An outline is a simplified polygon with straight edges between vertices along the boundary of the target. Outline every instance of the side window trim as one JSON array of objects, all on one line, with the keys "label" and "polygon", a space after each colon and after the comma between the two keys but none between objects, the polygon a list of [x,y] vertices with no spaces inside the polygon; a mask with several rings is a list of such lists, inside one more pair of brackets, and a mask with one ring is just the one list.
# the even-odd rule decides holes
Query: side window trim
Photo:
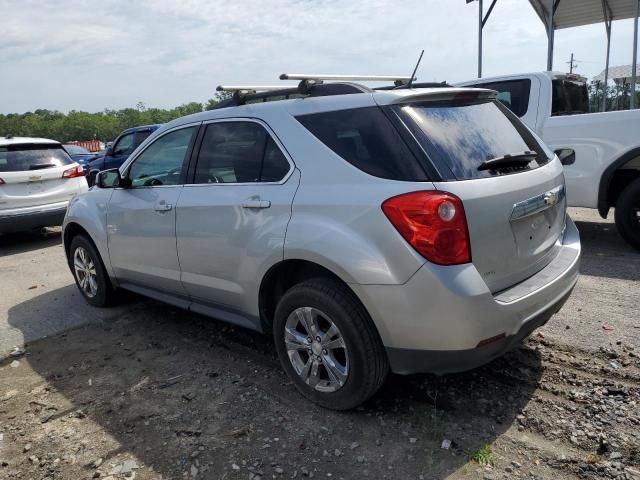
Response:
[{"label": "side window trim", "polygon": [[137,186],[136,189],[145,188],[157,188],[178,187],[185,186],[189,169],[192,160],[192,156],[195,144],[201,133],[202,127],[202,122],[195,122],[192,123],[180,125],[166,131],[146,144],[142,150],[136,153],[135,157],[131,156],[127,160],[120,168],[120,172],[123,177],[128,177],[131,167],[135,162],[148,148],[166,135],[182,129],[194,127],[198,129],[195,135],[192,135],[187,151],[183,160],[181,176],[182,180],[178,185]]},{"label": "side window trim", "polygon": [[[214,119],[202,122],[201,128],[196,141],[189,171],[184,186],[191,186],[203,187],[212,186],[231,186],[262,185],[280,185],[285,183],[292,174],[296,167],[291,156],[280,140],[267,123],[259,119],[250,117],[229,117],[227,118]],[[196,169],[207,125],[218,123],[231,123],[233,122],[243,122],[256,123],[264,128],[268,136],[272,139],[283,155],[289,165],[289,169],[285,176],[278,182],[249,182],[227,183],[214,183],[210,184],[204,183],[195,183]],[[263,155],[262,170],[264,162],[264,152],[269,144],[268,138],[264,145]]]}]

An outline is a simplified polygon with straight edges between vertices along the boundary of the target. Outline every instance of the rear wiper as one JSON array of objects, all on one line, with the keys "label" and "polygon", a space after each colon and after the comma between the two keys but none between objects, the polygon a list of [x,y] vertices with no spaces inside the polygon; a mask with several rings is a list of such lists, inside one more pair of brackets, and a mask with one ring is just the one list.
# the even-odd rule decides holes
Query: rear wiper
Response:
[{"label": "rear wiper", "polygon": [[29,170],[36,170],[50,168],[56,167],[56,165],[52,163],[42,163],[40,164],[34,164],[30,165]]},{"label": "rear wiper", "polygon": [[538,154],[536,151],[524,151],[519,153],[507,154],[484,161],[477,169],[480,170],[487,170],[517,164],[515,165],[525,164],[536,158]]}]

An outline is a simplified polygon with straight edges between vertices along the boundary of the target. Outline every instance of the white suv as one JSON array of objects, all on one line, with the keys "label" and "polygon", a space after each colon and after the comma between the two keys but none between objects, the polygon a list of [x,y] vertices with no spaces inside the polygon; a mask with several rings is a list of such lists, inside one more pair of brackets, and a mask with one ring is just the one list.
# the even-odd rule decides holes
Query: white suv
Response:
[{"label": "white suv", "polygon": [[0,138],[0,233],[24,231],[42,227],[62,224],[69,200],[76,194],[88,190],[83,168],[72,160],[59,142],[49,139],[6,136]]}]

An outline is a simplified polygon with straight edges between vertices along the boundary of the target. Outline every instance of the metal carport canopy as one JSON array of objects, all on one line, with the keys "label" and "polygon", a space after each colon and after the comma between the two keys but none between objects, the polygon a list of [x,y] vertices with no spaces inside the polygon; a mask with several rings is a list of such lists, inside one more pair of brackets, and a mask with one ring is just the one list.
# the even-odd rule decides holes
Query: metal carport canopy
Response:
[{"label": "metal carport canopy", "polygon": [[[557,5],[554,17],[554,23],[555,29],[561,29],[599,23],[603,22],[603,3],[608,10],[612,19],[615,20],[634,18],[636,11],[636,2],[632,0],[589,0],[561,0]],[[554,2],[547,0],[528,0],[544,24],[547,25],[549,8]]]},{"label": "metal carport canopy", "polygon": [[[640,0],[528,0],[546,27],[548,39],[547,70],[552,70],[553,62],[554,36],[555,30],[560,29],[600,23],[604,22],[607,41],[604,83],[605,91],[608,79],[612,21],[625,19],[634,18],[633,58],[632,64],[630,108],[635,108],[635,93],[637,61],[638,17],[640,10]],[[606,95],[603,95],[602,111],[606,110]]]}]

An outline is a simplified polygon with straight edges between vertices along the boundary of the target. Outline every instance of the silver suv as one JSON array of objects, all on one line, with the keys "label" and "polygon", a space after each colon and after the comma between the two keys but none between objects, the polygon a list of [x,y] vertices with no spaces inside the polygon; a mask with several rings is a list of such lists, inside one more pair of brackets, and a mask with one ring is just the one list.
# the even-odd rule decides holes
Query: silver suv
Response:
[{"label": "silver suv", "polygon": [[561,308],[577,281],[580,252],[579,234],[566,212],[563,168],[557,157],[486,89],[420,88],[371,89],[355,83],[325,83],[303,80],[298,88],[257,93],[238,92],[217,109],[177,119],[154,132],[119,169],[100,172],[95,188],[74,198],[65,217],[63,238],[68,262],[81,293],[92,306],[109,305],[118,289],[126,289],[202,314],[273,335],[280,362],[302,394],[324,407],[349,410],[377,392],[389,371],[404,374],[418,372],[449,373],[478,367],[512,348]]}]

